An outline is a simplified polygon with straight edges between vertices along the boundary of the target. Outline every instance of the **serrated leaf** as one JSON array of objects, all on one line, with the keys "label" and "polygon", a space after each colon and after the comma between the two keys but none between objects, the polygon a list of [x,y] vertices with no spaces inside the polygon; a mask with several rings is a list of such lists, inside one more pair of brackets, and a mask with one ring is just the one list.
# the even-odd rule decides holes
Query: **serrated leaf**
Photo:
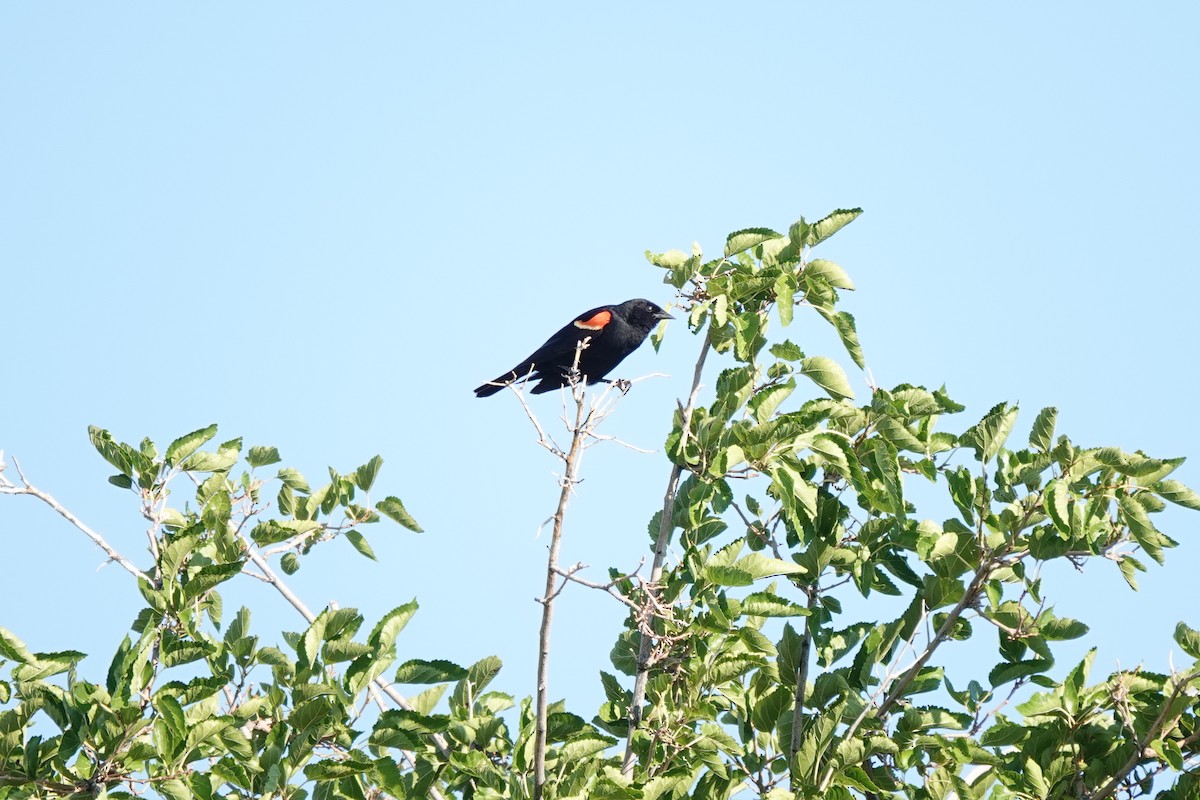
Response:
[{"label": "serrated leaf", "polygon": [[405,684],[431,684],[462,680],[468,674],[466,669],[452,662],[444,660],[426,660],[414,659],[406,662],[399,667],[394,678],[395,682]]},{"label": "serrated leaf", "polygon": [[13,667],[11,673],[14,681],[39,681],[45,678],[60,674],[73,668],[87,655],[78,651],[63,651],[57,652],[33,654],[33,659]]},{"label": "serrated leaf", "polygon": [[1150,487],[1164,500],[1195,510],[1200,510],[1200,496],[1181,482],[1173,480],[1162,480]]},{"label": "serrated leaf", "polygon": [[1150,520],[1145,508],[1130,495],[1122,494],[1118,496],[1119,520],[1125,523],[1134,539],[1148,555],[1161,565],[1166,561],[1163,551],[1164,544],[1169,542],[1155,527]]},{"label": "serrated leaf", "polygon": [[1139,561],[1131,556],[1126,555],[1118,560],[1118,567],[1123,577],[1132,590],[1138,591],[1138,587],[1135,573],[1139,571],[1144,572],[1146,567]]},{"label": "serrated leaf", "polygon": [[400,499],[393,496],[389,496],[375,505],[377,510],[411,531],[419,533],[424,531],[413,517],[406,511]]},{"label": "serrated leaf", "polygon": [[794,378],[783,384],[777,384],[766,388],[751,397],[748,404],[750,410],[760,424],[766,423],[772,416],[780,404],[794,391],[796,384]]},{"label": "serrated leaf", "polygon": [[718,585],[735,587],[740,586],[749,586],[753,584],[753,577],[748,571],[725,565],[707,565],[704,570],[705,578]]},{"label": "serrated leaf", "polygon": [[769,352],[778,359],[788,361],[798,361],[804,358],[804,354],[800,347],[789,340],[785,340],[770,347]]},{"label": "serrated leaf", "polygon": [[845,349],[859,369],[865,369],[865,360],[857,332],[855,318],[849,312],[841,311],[835,313],[828,309],[818,307],[817,310],[837,331]]},{"label": "serrated leaf", "polygon": [[418,604],[415,599],[389,611],[376,625],[367,639],[378,651],[390,651],[393,647],[396,639],[418,609]]},{"label": "serrated leaf", "polygon": [[1055,641],[1076,639],[1088,633],[1089,626],[1078,620],[1067,618],[1054,618],[1046,620],[1039,619],[1037,624],[1042,636],[1048,640]]},{"label": "serrated leaf", "polygon": [[831,359],[820,356],[804,358],[801,362],[800,372],[813,381],[835,399],[853,399],[853,393],[846,375],[841,366]]},{"label": "serrated leaf", "polygon": [[1053,438],[1057,417],[1057,409],[1053,407],[1046,407],[1039,412],[1034,421],[1029,439],[1031,447],[1040,452],[1049,452],[1053,444]]},{"label": "serrated leaf", "polygon": [[749,228],[730,233],[727,238],[724,254],[726,258],[748,250],[770,239],[779,238],[780,234],[766,228]]},{"label": "serrated leaf", "polygon": [[12,632],[0,626],[0,657],[19,663],[29,663],[35,660],[33,653],[28,650],[23,642]]},{"label": "serrated leaf", "polygon": [[989,673],[990,684],[994,688],[1011,681],[1045,672],[1053,666],[1053,662],[1043,658],[1035,658],[1013,662],[1006,662],[996,665]]},{"label": "serrated leaf", "polygon": [[306,494],[311,492],[309,484],[300,472],[294,468],[286,467],[279,470],[276,477],[287,487],[292,490]]},{"label": "serrated leaf", "polygon": [[281,555],[280,565],[285,574],[292,575],[296,573],[300,567],[300,560],[298,554],[294,552],[288,552]]},{"label": "serrated leaf", "polygon": [[170,466],[175,466],[194,453],[201,446],[212,439],[217,434],[217,425],[213,424],[184,435],[174,440],[167,448],[164,461]]},{"label": "serrated leaf", "polygon": [[372,560],[377,560],[376,556],[363,535],[359,532],[355,530],[350,530],[345,533],[346,537],[358,552]]},{"label": "serrated leaf", "polygon": [[247,461],[251,467],[256,467],[267,466],[279,462],[281,459],[278,449],[272,446],[254,446],[249,449],[247,456]]},{"label": "serrated leaf", "polygon": [[785,327],[791,324],[795,308],[795,302],[794,298],[795,288],[794,278],[790,273],[781,274],[775,281],[773,289],[775,294],[781,326]]},{"label": "serrated leaf", "polygon": [[382,456],[376,455],[356,470],[354,477],[354,481],[360,490],[365,491],[369,491],[377,476],[378,472],[382,465],[383,461]]},{"label": "serrated leaf", "polygon": [[1174,639],[1186,653],[1195,659],[1200,659],[1200,631],[1191,628],[1181,621],[1177,625],[1174,634]]},{"label": "serrated leaf", "polygon": [[1007,403],[1000,403],[992,408],[980,421],[963,433],[959,440],[964,444],[974,448],[979,459],[985,462],[990,461],[1005,444],[1015,422],[1019,411],[1017,406],[1009,407]]},{"label": "serrated leaf", "polygon": [[230,469],[238,460],[238,454],[229,452],[217,452],[197,451],[190,455],[179,464],[180,468],[188,472],[224,472]]},{"label": "serrated leaf", "polygon": [[843,227],[851,222],[864,212],[860,207],[852,209],[838,209],[819,221],[811,225],[806,244],[814,246],[829,238]]},{"label": "serrated leaf", "polygon": [[854,290],[855,286],[845,270],[834,262],[822,259],[814,259],[805,266],[803,275],[823,279],[835,288]]},{"label": "serrated leaf", "polygon": [[223,564],[212,564],[204,566],[190,575],[188,581],[183,587],[184,597],[190,599],[198,597],[221,583],[231,579],[242,571],[243,564],[239,561]]},{"label": "serrated leaf", "polygon": [[773,593],[764,591],[751,594],[744,598],[741,604],[740,612],[742,616],[779,617],[806,616],[810,613],[808,609]]}]

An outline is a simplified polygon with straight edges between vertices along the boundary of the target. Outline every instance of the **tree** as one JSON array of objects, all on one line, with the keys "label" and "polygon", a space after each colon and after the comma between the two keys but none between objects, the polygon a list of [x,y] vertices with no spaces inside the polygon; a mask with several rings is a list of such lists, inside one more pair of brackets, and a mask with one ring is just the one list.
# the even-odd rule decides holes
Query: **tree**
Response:
[{"label": "tree", "polygon": [[[840,292],[855,288],[844,269],[810,251],[856,217],[859,210],[839,210],[815,223],[735,232],[717,259],[675,251],[648,256],[675,289],[699,348],[691,393],[677,408],[665,449],[669,469],[663,506],[650,520],[653,560],[646,574],[613,569],[603,584],[556,564],[556,544],[569,528],[568,502],[583,451],[629,386],[572,387],[571,446],[559,447],[531,413],[543,444],[566,463],[542,599],[548,633],[555,598],[572,583],[607,591],[630,611],[602,678],[607,701],[594,715],[549,700],[544,660],[535,696],[521,701],[489,688],[501,666],[492,656],[465,667],[442,660],[397,659],[396,641],[417,602],[398,607],[370,626],[353,608],[309,611],[284,580],[318,545],[341,536],[372,557],[360,529],[386,518],[419,531],[398,498],[366,502],[382,462],[378,457],[314,490],[291,468],[264,479],[259,471],[280,461],[277,451],[230,441],[207,450],[215,425],[178,438],[161,453],[148,439],[133,447],[93,428],[90,439],[150,523],[149,567],[137,567],[18,471],[15,482],[0,468],[0,493],[33,495],[65,516],[131,574],[145,603],[103,677],[77,675],[79,652],[31,653],[15,634],[1,628],[0,798],[103,795],[128,798],[149,789],[165,797],[603,797],[608,798],[847,797],[979,798],[1200,796],[1196,782],[1200,633],[1179,622],[1174,641],[1195,661],[1168,675],[1130,668],[1092,679],[1092,654],[1064,670],[1054,660],[1055,643],[1087,635],[1085,623],[1055,615],[1038,564],[1110,560],[1133,588],[1145,566],[1134,553],[1162,562],[1175,543],[1153,521],[1168,502],[1200,510],[1200,496],[1167,476],[1183,461],[1080,445],[1057,433],[1054,408],[1036,413],[1026,442],[1015,442],[1018,408],[1002,402],[956,433],[937,429],[943,418],[964,411],[944,391],[903,384],[855,403],[843,365],[775,334],[800,308],[833,326],[854,366],[864,365],[853,316],[837,308]],[[288,649],[260,645],[246,608],[225,616],[219,589],[248,575],[269,582],[305,617],[307,628],[281,635]],[[995,667],[961,686],[947,680],[940,661],[951,643],[993,655]],[[876,620],[848,610],[850,597],[888,597],[896,616]],[[920,514],[912,499],[913,481],[945,490],[945,503]],[[169,492],[190,476],[195,497],[181,509]],[[720,362],[711,403],[699,402],[712,362]]]}]

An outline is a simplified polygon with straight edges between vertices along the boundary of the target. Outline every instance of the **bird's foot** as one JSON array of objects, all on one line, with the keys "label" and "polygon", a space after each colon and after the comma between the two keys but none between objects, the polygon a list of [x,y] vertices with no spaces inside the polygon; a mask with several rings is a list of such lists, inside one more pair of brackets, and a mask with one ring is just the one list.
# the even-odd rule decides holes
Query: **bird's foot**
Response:
[{"label": "bird's foot", "polygon": [[606,380],[605,382],[613,386],[624,395],[628,393],[632,386],[632,381],[625,379],[616,379],[614,380]]}]

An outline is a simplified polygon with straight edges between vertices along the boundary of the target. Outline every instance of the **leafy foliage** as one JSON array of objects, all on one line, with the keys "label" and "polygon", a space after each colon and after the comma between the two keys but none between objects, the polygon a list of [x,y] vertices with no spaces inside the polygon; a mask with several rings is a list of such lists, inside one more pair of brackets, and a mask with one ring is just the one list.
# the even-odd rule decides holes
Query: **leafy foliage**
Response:
[{"label": "leafy foliage", "polygon": [[[666,512],[650,519],[651,547],[677,554],[654,581],[612,570],[613,588],[632,608],[601,678],[607,701],[583,717],[560,702],[549,708],[545,785],[533,786],[534,704],[492,687],[502,664],[492,656],[464,666],[436,658],[398,657],[397,640],[418,604],[401,605],[370,626],[355,609],[325,609],[273,646],[253,632],[248,608],[226,615],[219,591],[251,573],[278,585],[323,543],[343,538],[364,557],[375,558],[362,530],[387,518],[414,532],[422,530],[397,497],[368,500],[383,464],[379,457],[316,488],[287,466],[264,479],[256,471],[281,462],[276,449],[216,441],[216,425],[180,436],[160,454],[152,441],[129,445],[94,427],[90,439],[153,526],[150,562],[136,582],[145,603],[102,678],[78,676],[81,652],[33,653],[8,629],[0,634],[0,800],[61,795],[131,797],[149,790],[167,798],[278,797],[672,798],[783,797],[1037,798],[1135,796],[1160,788],[1166,798],[1196,797],[1200,633],[1180,621],[1174,641],[1193,662],[1168,675],[1133,669],[1093,678],[1094,651],[1064,670],[1054,657],[1057,643],[1087,636],[1088,624],[1056,615],[1041,565],[1109,563],[1134,590],[1145,556],[1160,564],[1176,544],[1156,522],[1167,504],[1200,510],[1200,496],[1169,477],[1183,460],[1076,444],[1057,432],[1054,408],[1036,413],[1026,442],[1019,440],[1019,408],[1004,402],[950,432],[942,422],[966,411],[943,390],[903,384],[856,399],[852,373],[866,364],[854,317],[837,306],[854,284],[843,268],[809,253],[860,214],[856,208],[777,231],[755,227],[730,234],[721,257],[706,261],[701,250],[648,255],[669,282],[715,376],[712,402],[677,409],[664,449],[674,477]],[[777,332],[808,310],[831,326],[850,363],[814,352]],[[989,673],[955,686],[940,665],[947,648],[968,648],[991,659]],[[169,503],[173,486],[188,476],[195,494],[183,508]],[[919,512],[913,481],[942,493]]]}]

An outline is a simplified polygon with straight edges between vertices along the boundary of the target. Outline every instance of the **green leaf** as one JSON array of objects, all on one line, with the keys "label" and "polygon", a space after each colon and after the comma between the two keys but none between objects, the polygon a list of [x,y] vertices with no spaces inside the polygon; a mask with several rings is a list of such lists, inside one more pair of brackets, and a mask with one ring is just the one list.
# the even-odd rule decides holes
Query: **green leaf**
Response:
[{"label": "green leaf", "polygon": [[217,434],[217,425],[213,424],[206,427],[181,436],[172,442],[166,450],[165,461],[168,465],[174,467],[193,453],[204,444],[212,439]]},{"label": "green leaf", "polygon": [[182,461],[179,466],[185,471],[192,472],[224,472],[231,468],[238,461],[238,454],[231,452],[219,452],[215,453],[198,450]]},{"label": "green leaf", "polygon": [[298,554],[294,552],[286,552],[281,556],[280,565],[285,574],[292,575],[296,573],[300,567],[300,560]]},{"label": "green leaf", "polygon": [[396,683],[409,684],[431,684],[462,680],[468,673],[466,669],[452,662],[444,660],[424,660],[414,659],[406,662],[399,667],[394,679]]},{"label": "green leaf", "polygon": [[1200,631],[1191,628],[1181,621],[1177,625],[1174,634],[1174,639],[1186,653],[1195,659],[1200,659]]},{"label": "green leaf", "polygon": [[[169,800],[193,800],[193,796],[187,784],[177,778],[168,778],[168,779],[156,782],[154,785],[156,791],[161,794]],[[110,799],[113,795],[109,793]]]},{"label": "green leaf", "polygon": [[831,359],[820,356],[815,356],[802,359],[800,372],[812,380],[835,399],[853,399],[853,393],[846,375],[841,366]]},{"label": "green leaf", "polygon": [[754,593],[744,598],[742,602],[740,611],[742,616],[779,617],[807,616],[810,612],[804,607],[768,591]]},{"label": "green leaf", "polygon": [[494,656],[488,656],[471,665],[467,670],[467,676],[457,683],[451,696],[450,705],[452,709],[467,709],[466,703],[468,699],[477,700],[485,687],[495,678],[502,666],[501,660]]},{"label": "green leaf", "polygon": [[1057,409],[1053,407],[1046,407],[1041,410],[1036,417],[1032,427],[1029,440],[1031,447],[1040,452],[1048,453],[1053,445],[1053,438],[1057,417]]},{"label": "green leaf", "polygon": [[704,576],[710,581],[720,586],[740,587],[753,585],[753,577],[748,571],[725,565],[707,565],[704,570]]},{"label": "green leaf", "polygon": [[778,359],[788,361],[798,361],[804,358],[804,354],[800,347],[789,340],[785,340],[770,347],[769,352]]},{"label": "green leaf", "polygon": [[834,287],[849,290],[854,290],[855,286],[843,268],[833,262],[822,259],[814,259],[807,264],[804,269],[804,275],[808,277],[816,277],[824,280]]},{"label": "green leaf", "polygon": [[985,462],[990,461],[1004,445],[1016,420],[1019,410],[1017,406],[1009,408],[1007,403],[1000,403],[992,408],[978,423],[967,430],[959,439],[962,443],[975,449],[977,458]]},{"label": "green leaf", "polygon": [[330,781],[362,775],[371,772],[376,765],[368,756],[351,750],[349,753],[336,759],[328,759],[311,762],[304,767],[305,778],[315,781]]},{"label": "green leaf", "polygon": [[794,390],[796,385],[795,380],[791,379],[787,383],[770,386],[754,395],[749,401],[748,405],[756,420],[761,424],[766,423],[772,416],[778,407]]},{"label": "green leaf", "polygon": [[1044,507],[1055,528],[1062,533],[1067,535],[1071,534],[1070,504],[1071,500],[1071,493],[1069,487],[1058,480],[1054,480],[1045,489]]},{"label": "green leaf", "polygon": [[817,307],[817,311],[836,329],[847,352],[857,366],[861,369],[865,369],[865,360],[857,332],[855,318],[849,312],[841,311],[835,313],[825,308]]},{"label": "green leaf", "polygon": [[419,533],[424,531],[416,521],[405,509],[402,502],[394,496],[388,496],[376,505],[376,509],[409,530]]},{"label": "green leaf", "polygon": [[1086,634],[1089,630],[1089,626],[1078,620],[1067,618],[1056,618],[1044,619],[1040,616],[1036,624],[1044,638],[1052,641],[1069,640],[1076,639]]},{"label": "green leaf", "polygon": [[727,238],[724,254],[726,258],[748,250],[770,239],[779,238],[780,234],[766,228],[750,228],[730,233]]},{"label": "green leaf", "polygon": [[272,446],[253,446],[248,450],[247,460],[251,467],[256,467],[267,466],[279,462],[281,459],[278,449]]},{"label": "green leaf", "polygon": [[418,609],[418,602],[414,599],[388,612],[376,625],[367,639],[379,652],[391,651],[398,636]]},{"label": "green leaf", "polygon": [[1053,662],[1042,657],[1014,662],[1006,662],[996,665],[989,673],[989,680],[993,688],[1017,679],[1046,672],[1053,666]]},{"label": "green leaf", "polygon": [[175,697],[161,691],[156,695],[155,704],[161,716],[177,737],[181,739],[187,735],[188,727],[182,707]]},{"label": "green leaf", "polygon": [[1118,560],[1117,564],[1122,575],[1131,589],[1138,592],[1138,587],[1136,577],[1136,572],[1144,572],[1145,568],[1143,564],[1134,557],[1126,555]]},{"label": "green leaf", "polygon": [[17,636],[7,629],[0,627],[0,657],[19,663],[29,663],[36,660],[34,655],[27,649],[25,645]]},{"label": "green leaf", "polygon": [[319,530],[323,527],[319,522],[308,520],[268,520],[255,526],[250,532],[251,538],[257,545],[264,546],[285,541],[295,536]]},{"label": "green leaf", "polygon": [[374,482],[383,461],[382,456],[376,455],[366,463],[358,468],[355,473],[354,478],[355,484],[363,491],[369,491]]},{"label": "green leaf", "polygon": [[309,485],[305,478],[298,471],[293,468],[281,468],[277,474],[277,478],[289,489],[307,494],[311,492]]},{"label": "green leaf", "polygon": [[358,552],[372,560],[377,560],[375,555],[364,536],[359,532],[355,530],[350,530],[345,533],[346,537]]},{"label": "green leaf", "polygon": [[14,681],[36,681],[66,672],[76,666],[87,655],[78,651],[62,651],[49,653],[36,653],[32,660],[13,667],[11,673]]},{"label": "green leaf", "polygon": [[836,210],[821,220],[811,225],[806,244],[814,246],[829,238],[843,227],[851,222],[864,212],[860,207],[852,209],[840,209]]},{"label": "green leaf", "polygon": [[1151,487],[1159,496],[1168,501],[1194,510],[1200,510],[1200,496],[1182,483],[1174,480],[1164,480],[1156,483]]},{"label": "green leaf", "polygon": [[190,599],[198,597],[221,583],[229,580],[240,573],[243,566],[242,562],[232,562],[224,564],[213,564],[204,566],[192,574],[183,588],[185,598]]},{"label": "green leaf", "polygon": [[1146,510],[1136,499],[1129,495],[1122,494],[1118,496],[1119,520],[1128,526],[1131,534],[1144,551],[1160,565],[1165,563],[1164,546],[1171,546],[1171,541],[1157,530],[1151,522]]},{"label": "green leaf", "polygon": [[780,275],[775,281],[774,288],[781,325],[785,327],[791,324],[794,313],[795,302],[794,297],[795,287],[794,276],[785,273]]}]

